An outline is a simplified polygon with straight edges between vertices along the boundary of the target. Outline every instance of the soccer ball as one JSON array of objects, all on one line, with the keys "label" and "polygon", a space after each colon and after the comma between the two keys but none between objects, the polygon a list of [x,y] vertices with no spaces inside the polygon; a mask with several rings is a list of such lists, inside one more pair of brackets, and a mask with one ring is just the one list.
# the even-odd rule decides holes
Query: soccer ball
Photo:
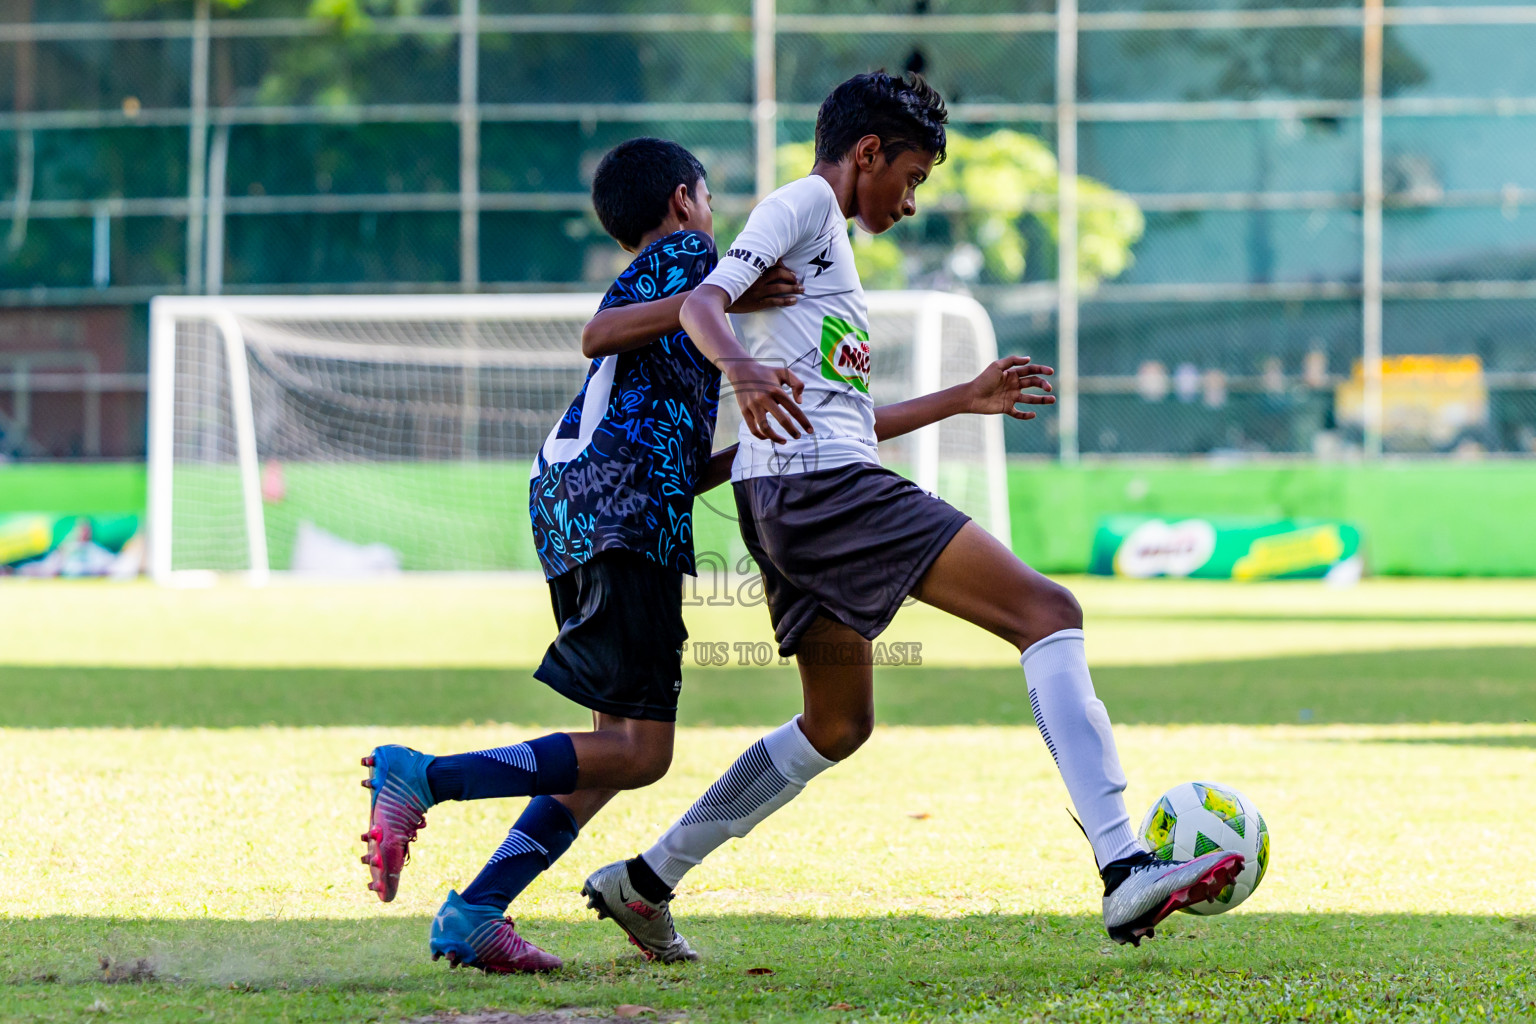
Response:
[{"label": "soccer ball", "polygon": [[1147,850],[1158,860],[1188,860],[1216,850],[1243,854],[1245,861],[1242,873],[1212,900],[1182,909],[1197,915],[1221,914],[1241,904],[1260,884],[1268,867],[1270,840],[1267,824],[1253,803],[1232,787],[1206,782],[1190,782],[1170,788],[1148,811],[1137,833]]}]

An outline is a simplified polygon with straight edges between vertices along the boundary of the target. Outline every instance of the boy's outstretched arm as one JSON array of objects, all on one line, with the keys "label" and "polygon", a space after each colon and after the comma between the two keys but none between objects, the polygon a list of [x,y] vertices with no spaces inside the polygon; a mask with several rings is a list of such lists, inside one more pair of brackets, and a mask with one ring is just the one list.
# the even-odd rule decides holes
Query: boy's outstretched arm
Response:
[{"label": "boy's outstretched arm", "polygon": [[[1054,373],[1052,367],[1034,364],[1026,356],[1010,356],[991,363],[972,381],[908,400],[875,408],[876,440],[885,441],[958,414],[1005,414],[1021,420],[1034,419],[1036,412],[1017,409],[1018,405],[1048,405],[1056,402],[1046,378]],[[1026,389],[1033,388],[1047,393],[1030,395]]]},{"label": "boy's outstretched arm", "polygon": [[[636,349],[680,329],[679,312],[689,292],[680,293],[648,302],[611,307],[598,312],[583,328],[581,346],[583,357],[594,358]],[[749,313],[772,307],[793,305],[804,289],[793,273],[781,265],[776,265],[765,272],[728,311],[734,313]]]}]

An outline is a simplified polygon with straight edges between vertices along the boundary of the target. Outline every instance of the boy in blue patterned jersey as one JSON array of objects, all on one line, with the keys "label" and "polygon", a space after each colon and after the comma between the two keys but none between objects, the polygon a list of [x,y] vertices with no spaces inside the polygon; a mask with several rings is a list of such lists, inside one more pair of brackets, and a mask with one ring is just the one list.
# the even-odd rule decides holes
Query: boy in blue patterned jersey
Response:
[{"label": "boy in blue patterned jersey", "polygon": [[[673,142],[643,137],[619,145],[602,160],[594,175],[593,202],[603,226],[635,259],[612,285],[582,335],[582,352],[593,360],[583,386],[534,459],[529,499],[535,545],[549,583],[559,633],[534,676],[594,713],[590,732],[558,733],[495,749],[435,758],[399,745],[378,746],[364,760],[372,793],[366,856],[373,890],[386,902],[394,898],[408,850],[430,807],[443,801],[533,796],[504,842],[462,894],[451,891],[430,928],[432,958],[503,973],[557,969],[562,961],[522,938],[504,914],[511,900],[568,848],[580,828],[620,790],[643,787],[660,778],[670,766],[686,630],[681,617],[682,574],[694,572],[691,517],[694,492],[725,481],[731,453],[710,460],[721,374],[681,331],[677,319],[682,300],[717,264],[705,171],[691,153]],[[793,275],[779,267],[732,309],[739,312],[793,304],[800,289]]]}]

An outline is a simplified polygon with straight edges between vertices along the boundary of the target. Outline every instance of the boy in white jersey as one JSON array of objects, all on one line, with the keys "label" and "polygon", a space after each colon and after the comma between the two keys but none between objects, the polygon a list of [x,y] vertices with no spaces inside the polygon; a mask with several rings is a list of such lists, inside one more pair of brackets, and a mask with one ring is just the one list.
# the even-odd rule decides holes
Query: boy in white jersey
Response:
[{"label": "boy in white jersey", "polygon": [[[684,302],[679,319],[696,345],[729,379],[744,418],[732,478],[744,540],[759,565],[781,654],[796,656],[803,683],[805,712],[754,744],[648,852],[594,873],[583,890],[600,916],[613,917],[645,953],[665,960],[692,953],[673,928],[669,900],[683,875],[728,838],[741,836],[800,792],[811,778],[852,754],[868,737],[874,721],[871,644],[909,594],[988,630],[1017,646],[1036,723],[1055,758],[1105,883],[1104,923],[1112,939],[1138,944],[1172,911],[1213,897],[1241,872],[1243,857],[1218,851],[1186,862],[1158,862],[1139,846],[1123,805],[1124,780],[1104,706],[1095,696],[1084,653],[1081,608],[1068,591],[1032,570],[962,513],[879,464],[876,443],[962,412],[1003,411],[1028,419],[1008,401],[1006,411],[978,406],[974,382],[876,410],[868,395],[869,345],[867,310],[846,234],[848,218],[877,234],[915,211],[915,191],[944,153],[946,113],[940,96],[915,75],[902,79],[879,72],[855,77],[835,89],[819,110],[813,171],[762,200],[718,266]],[[745,325],[750,351],[732,333],[724,311],[748,286],[777,262],[801,278],[805,293],[796,305],[756,315]],[[1020,386],[1046,389],[1045,368],[1005,366],[992,369],[1019,375]]]}]

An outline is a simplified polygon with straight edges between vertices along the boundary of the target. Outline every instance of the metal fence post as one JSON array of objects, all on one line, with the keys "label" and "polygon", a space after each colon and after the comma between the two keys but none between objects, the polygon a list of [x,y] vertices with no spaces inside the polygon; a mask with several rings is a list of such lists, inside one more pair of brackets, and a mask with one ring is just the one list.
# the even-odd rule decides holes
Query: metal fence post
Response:
[{"label": "metal fence post", "polygon": [[111,206],[107,201],[101,200],[93,204],[93,239],[92,282],[94,288],[101,289],[110,286],[111,280]]},{"label": "metal fence post", "polygon": [[775,0],[753,0],[754,105],[753,109],[755,164],[754,192],[760,200],[776,188],[776,47]]},{"label": "metal fence post", "polygon": [[191,44],[191,80],[188,175],[188,208],[186,274],[186,292],[195,294],[203,289],[203,253],[206,182],[206,153],[208,121],[210,26],[210,0],[196,0]]},{"label": "metal fence post", "polygon": [[1056,99],[1058,178],[1058,298],[1057,410],[1060,460],[1067,463],[1077,462],[1079,454],[1078,331],[1078,232],[1076,79],[1078,46],[1078,21],[1077,0],[1058,0]]},{"label": "metal fence post", "polygon": [[1383,0],[1365,0],[1363,10],[1362,197],[1362,293],[1363,443],[1365,458],[1377,458],[1382,454],[1384,409],[1382,385],[1382,286],[1383,272],[1382,249],[1383,214],[1382,129]]},{"label": "metal fence post", "polygon": [[480,190],[478,167],[480,156],[480,120],[478,99],[479,0],[460,0],[459,77],[460,183],[460,285],[463,292],[475,292],[480,285],[479,234]]},{"label": "metal fence post", "polygon": [[[480,144],[480,112],[478,100],[478,71],[480,21],[479,0],[460,0],[459,71],[460,184],[459,189],[460,229],[460,291],[467,293],[478,292],[480,284],[480,181],[479,176]],[[467,462],[478,459],[480,443],[480,394],[478,365],[473,358],[467,360],[461,372],[460,423],[460,454]],[[471,350],[478,349],[480,325],[474,322],[461,324],[461,342]]]},{"label": "metal fence post", "polygon": [[232,126],[225,121],[215,129],[211,143],[207,176],[207,199],[204,271],[204,289],[208,295],[221,294],[224,274],[228,151]]}]

